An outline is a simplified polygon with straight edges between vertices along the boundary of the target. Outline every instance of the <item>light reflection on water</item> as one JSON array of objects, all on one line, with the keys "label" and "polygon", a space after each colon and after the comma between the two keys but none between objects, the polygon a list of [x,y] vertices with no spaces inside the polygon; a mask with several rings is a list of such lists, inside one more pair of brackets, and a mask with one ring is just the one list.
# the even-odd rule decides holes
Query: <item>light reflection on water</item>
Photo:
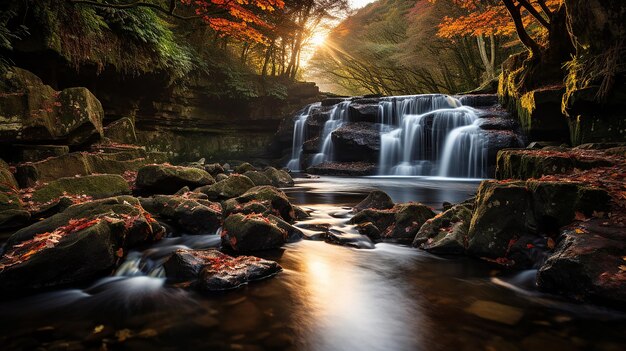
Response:
[{"label": "light reflection on water", "polygon": [[[547,350],[619,350],[626,340],[626,320],[623,314],[590,305],[580,306],[532,290],[533,271],[494,275],[493,268],[477,261],[465,258],[442,258],[408,247],[378,243],[374,250],[362,250],[327,244],[320,241],[302,241],[286,245],[284,250],[260,253],[263,257],[277,260],[285,270],[274,278],[253,284],[237,291],[207,296],[164,285],[164,279],[145,276],[158,270],[164,259],[177,248],[205,248],[219,246],[219,236],[211,235],[168,238],[140,252],[131,253],[116,277],[105,278],[82,289],[66,289],[37,295],[20,300],[0,302],[0,342],[5,350],[18,349],[16,343],[26,337],[41,343],[37,329],[52,325],[57,331],[54,338],[62,340],[82,340],[92,336],[95,327],[101,324],[118,331],[127,328],[135,332],[154,329],[158,337],[131,340],[134,349],[151,349],[169,347],[174,349],[251,350],[429,350],[541,350],[541,344]],[[384,179],[371,177],[351,179],[339,178],[323,178],[316,180],[301,180],[287,194],[315,212],[310,220],[299,222],[299,226],[329,225],[338,232],[354,234],[354,229],[345,222],[350,218],[346,209],[357,203],[373,188],[385,189],[396,201],[421,201],[440,208],[440,201],[462,201],[475,191],[476,182],[440,182],[424,179]],[[495,303],[511,313],[498,312],[496,321],[467,312],[479,302]],[[522,313],[518,321],[515,313]]]}]

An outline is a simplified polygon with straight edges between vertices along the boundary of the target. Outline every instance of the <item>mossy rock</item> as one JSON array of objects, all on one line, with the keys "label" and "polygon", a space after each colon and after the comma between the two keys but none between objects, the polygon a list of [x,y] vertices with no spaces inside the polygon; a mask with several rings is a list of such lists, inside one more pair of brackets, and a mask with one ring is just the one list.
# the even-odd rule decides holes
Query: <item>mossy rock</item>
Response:
[{"label": "mossy rock", "polygon": [[544,175],[561,174],[572,172],[574,168],[574,163],[572,159],[566,156],[545,154],[528,152],[528,150],[521,150],[511,149],[498,151],[496,163],[496,179],[520,179],[539,178]]},{"label": "mossy rock", "polygon": [[30,218],[30,213],[25,208],[17,192],[16,188],[4,184],[0,184],[0,229],[6,229],[17,228],[26,224]]},{"label": "mossy rock", "polygon": [[251,179],[256,186],[259,186],[272,185],[272,181],[263,173],[258,171],[246,171],[243,175]]},{"label": "mossy rock", "polygon": [[222,241],[223,245],[237,252],[245,252],[262,250],[279,248],[289,240],[302,237],[301,232],[281,219],[273,215],[265,216],[256,214],[246,215],[238,214],[232,214],[226,218],[222,235]]},{"label": "mossy rock", "polygon": [[464,205],[455,205],[449,209],[426,221],[419,230],[413,241],[413,246],[418,247],[436,254],[463,254],[466,248],[469,228],[472,216],[472,210]]},{"label": "mossy rock", "polygon": [[294,185],[294,182],[292,178],[289,173],[283,170],[278,170],[273,167],[267,167],[263,172],[271,181],[273,186],[280,187],[289,187]]},{"label": "mossy rock", "polygon": [[239,165],[234,168],[234,172],[239,174],[243,174],[249,171],[255,171],[258,169],[249,163],[245,162]]},{"label": "mossy rock", "polygon": [[191,167],[186,167],[166,165],[147,165],[139,169],[137,175],[136,186],[144,191],[147,191],[164,194],[172,194],[186,186],[191,188],[195,188],[215,183],[215,181],[209,173],[203,170]]},{"label": "mossy rock", "polygon": [[382,232],[381,236],[385,240],[390,240],[400,242],[405,242],[409,243],[413,241],[418,231],[425,222],[436,215],[435,213],[431,208],[420,203],[406,203],[404,204],[396,204],[392,210],[395,212],[394,219],[394,224],[386,230]]},{"label": "mossy rock", "polygon": [[104,127],[104,137],[116,143],[127,144],[137,144],[137,137],[135,131],[135,127],[133,122],[129,117],[125,117],[115,121]]},{"label": "mossy rock", "polygon": [[92,175],[77,177],[68,177],[55,180],[35,190],[32,195],[31,200],[40,203],[48,203],[65,195],[85,195],[97,199],[122,195],[129,195],[131,191],[129,186],[125,179],[119,175],[114,175],[105,174],[101,175]]},{"label": "mossy rock", "polygon": [[561,111],[561,100],[566,88],[562,87],[544,88],[531,91],[524,94],[517,100],[517,117],[521,127],[530,140],[541,140],[568,141],[568,129],[567,118]]},{"label": "mossy rock", "polygon": [[192,196],[194,192],[181,195],[156,195],[152,197],[139,199],[142,206],[149,212],[161,219],[167,220],[176,226],[185,234],[214,234],[218,228],[222,225],[222,206],[218,203],[211,202],[205,199]]},{"label": "mossy rock", "polygon": [[4,160],[0,159],[0,183],[13,188],[17,188],[18,184],[9,166]]},{"label": "mossy rock", "polygon": [[296,218],[296,213],[285,193],[279,189],[272,186],[257,186],[250,189],[240,196],[234,199],[225,201],[224,210],[226,214],[237,212],[249,213],[257,211],[262,211],[255,213],[274,214],[279,216],[287,222],[293,222]]},{"label": "mossy rock", "polygon": [[388,209],[393,208],[394,204],[392,199],[384,191],[376,190],[369,193],[367,197],[354,207],[354,211],[360,211],[368,208],[375,209]]},{"label": "mossy rock", "polygon": [[194,191],[206,194],[210,200],[225,200],[243,195],[247,191],[255,186],[253,182],[247,177],[242,175],[234,174],[223,180],[219,181],[214,184],[197,188]]}]

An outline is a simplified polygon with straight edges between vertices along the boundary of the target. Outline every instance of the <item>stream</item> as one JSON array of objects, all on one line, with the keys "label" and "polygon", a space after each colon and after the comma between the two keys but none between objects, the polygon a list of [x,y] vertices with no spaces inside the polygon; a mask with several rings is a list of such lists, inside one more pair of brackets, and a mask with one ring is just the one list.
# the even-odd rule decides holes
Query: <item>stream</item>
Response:
[{"label": "stream", "polygon": [[[145,349],[260,350],[622,350],[626,342],[626,315],[603,307],[575,303],[536,291],[534,287],[534,271],[507,273],[474,259],[436,256],[410,247],[380,243],[372,249],[359,249],[307,240],[285,245],[281,250],[259,253],[262,257],[278,261],[285,270],[273,278],[251,284],[239,290],[207,296],[165,284],[160,263],[177,248],[206,248],[219,246],[219,235],[170,237],[140,251],[132,252],[114,275],[80,287],[46,292],[16,300],[0,302],[0,342],[3,350],[31,350],[44,343],[48,349],[84,349],[141,350]],[[460,202],[473,195],[479,180],[426,177],[296,178],[296,186],[284,190],[294,203],[312,211],[312,218],[296,223],[310,235],[316,226],[325,225],[341,235],[359,235],[347,222],[350,208],[374,189],[384,190],[397,202],[418,201],[439,210],[443,201]]]}]

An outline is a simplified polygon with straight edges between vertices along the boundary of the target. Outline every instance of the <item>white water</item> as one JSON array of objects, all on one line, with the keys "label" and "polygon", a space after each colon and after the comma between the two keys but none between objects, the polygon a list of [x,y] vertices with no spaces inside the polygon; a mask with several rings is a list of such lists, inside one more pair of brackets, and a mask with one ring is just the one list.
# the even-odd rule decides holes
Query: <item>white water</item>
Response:
[{"label": "white water", "polygon": [[320,139],[323,140],[321,152],[314,156],[311,165],[317,165],[324,162],[333,160],[333,153],[332,132],[340,127],[348,121],[348,108],[350,104],[350,101],[344,101],[334,106],[330,114],[329,120],[325,122],[323,132]]},{"label": "white water", "polygon": [[[486,167],[487,145],[482,130],[473,124],[478,120],[477,110],[467,106],[463,106],[460,100],[447,95],[437,94],[424,95],[400,96],[381,98],[378,108],[378,122],[380,126],[381,146],[379,160],[379,175],[432,176],[481,178],[486,176]],[[349,121],[349,109],[350,101],[346,100],[333,108],[320,137],[323,142],[319,153],[314,156],[310,165],[314,165],[333,160],[333,151],[332,132]],[[294,125],[294,156],[287,167],[293,170],[299,170],[302,145],[306,138],[301,130],[306,120],[299,116]]]},{"label": "white water", "polygon": [[321,106],[321,102],[317,102],[309,105],[304,108],[296,118],[294,126],[293,138],[292,147],[292,159],[288,162],[287,167],[288,168],[295,171],[299,171],[301,167],[301,159],[303,144],[306,139],[306,123],[309,116],[313,107]]}]

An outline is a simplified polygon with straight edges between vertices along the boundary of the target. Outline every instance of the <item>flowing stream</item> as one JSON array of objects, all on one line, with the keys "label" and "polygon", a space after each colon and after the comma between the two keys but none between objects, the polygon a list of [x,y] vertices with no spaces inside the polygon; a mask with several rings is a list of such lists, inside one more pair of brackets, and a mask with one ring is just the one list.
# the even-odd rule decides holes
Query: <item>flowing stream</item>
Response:
[{"label": "flowing stream", "polygon": [[[266,258],[277,260],[285,269],[277,276],[234,291],[206,296],[166,284],[160,264],[176,248],[206,248],[219,246],[219,237],[215,235],[172,237],[130,254],[114,275],[80,287],[46,292],[20,299],[0,301],[0,342],[5,350],[30,350],[43,343],[66,349],[77,346],[100,350],[104,342],[111,349],[303,350],[552,350],[621,350],[626,340],[626,315],[591,305],[578,305],[534,291],[534,271],[507,274],[474,259],[438,257],[410,247],[380,243],[369,249],[358,249],[306,240],[286,245],[280,250],[260,253]],[[459,179],[384,177],[345,178],[322,177],[318,179],[298,179],[295,188],[285,189],[292,201],[313,211],[312,218],[296,224],[310,234],[321,226],[328,226],[339,235],[359,235],[347,222],[351,208],[373,189],[385,190],[396,202],[419,201],[436,208],[444,201],[458,202],[475,193],[478,182]]]}]

